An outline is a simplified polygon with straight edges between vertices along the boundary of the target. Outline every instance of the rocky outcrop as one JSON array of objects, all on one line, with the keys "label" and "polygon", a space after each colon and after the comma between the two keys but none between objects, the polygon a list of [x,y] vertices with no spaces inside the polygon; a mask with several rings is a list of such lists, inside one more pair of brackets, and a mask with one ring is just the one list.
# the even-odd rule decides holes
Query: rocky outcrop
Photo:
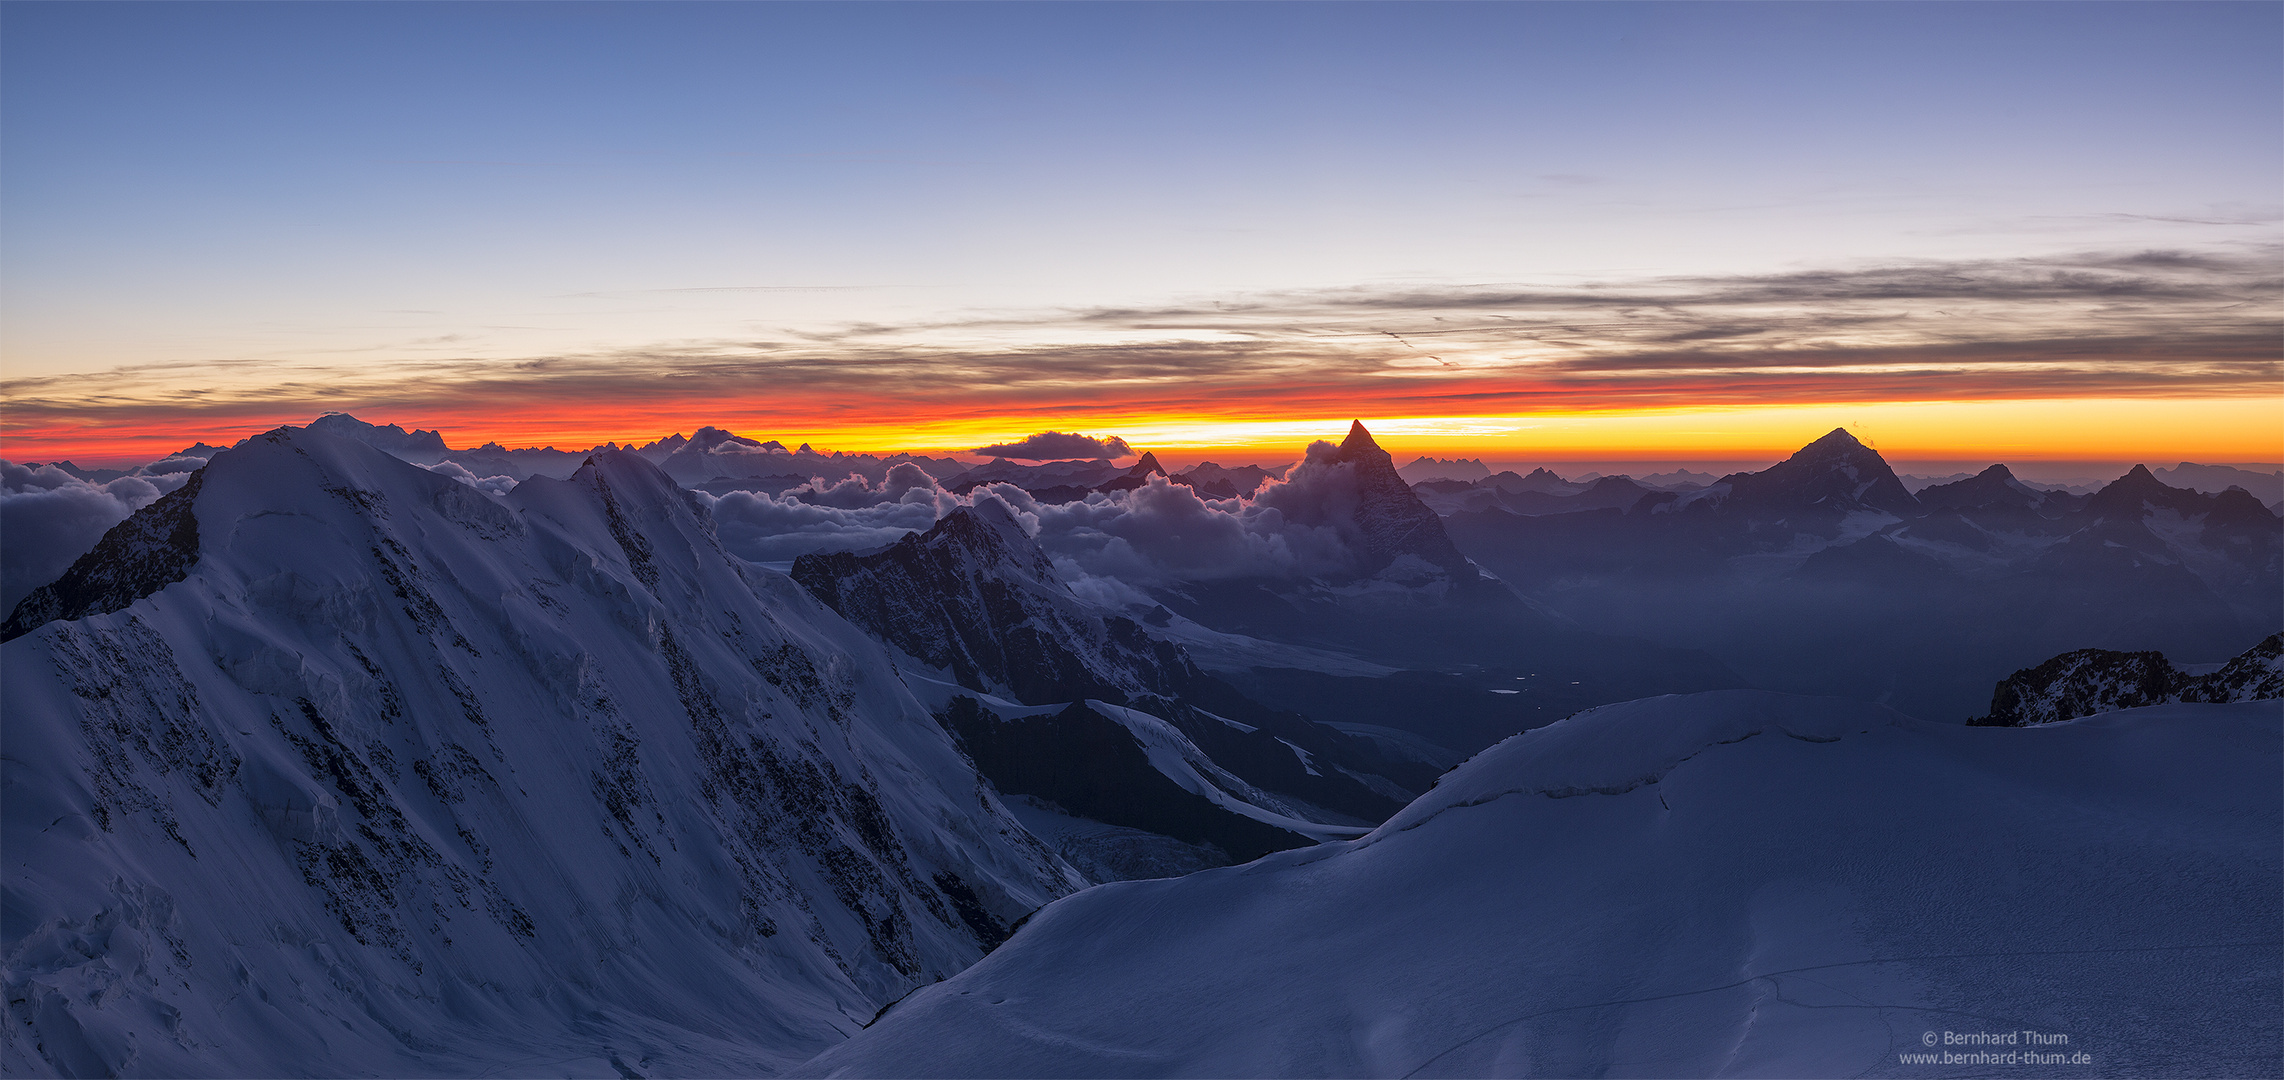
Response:
[{"label": "rocky outcrop", "polygon": [[2180,702],[2220,703],[2284,698],[2284,634],[2271,635],[2215,672],[2193,676],[2176,667],[2157,651],[2125,652],[2090,648],[2060,655],[2036,667],[2018,671],[1996,686],[1989,715],[1969,720],[1971,726],[2025,726],[2062,721],[2116,710]]},{"label": "rocky outcrop", "polygon": [[109,530],[92,550],[75,561],[58,580],[38,588],[21,600],[0,629],[0,642],[11,640],[54,620],[71,620],[117,611],[186,577],[199,555],[200,535],[194,507],[205,473],[195,471],[186,483]]},{"label": "rocky outcrop", "polygon": [[1399,474],[1389,454],[1378,445],[1359,420],[1353,422],[1350,432],[1327,462],[1352,466],[1359,500],[1353,518],[1362,535],[1361,568],[1367,575],[1385,569],[1401,556],[1414,556],[1462,580],[1476,580],[1478,573],[1452,542],[1439,517],[1412,490]]}]

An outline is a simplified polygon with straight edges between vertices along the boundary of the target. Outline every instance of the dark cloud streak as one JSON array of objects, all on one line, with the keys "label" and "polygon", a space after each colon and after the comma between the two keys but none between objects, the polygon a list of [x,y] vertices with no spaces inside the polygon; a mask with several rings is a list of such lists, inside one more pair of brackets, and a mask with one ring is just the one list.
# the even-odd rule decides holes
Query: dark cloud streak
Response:
[{"label": "dark cloud streak", "polygon": [[[2096,252],[2043,260],[1983,260],[1730,277],[1672,277],[1558,289],[1513,285],[1341,290],[1250,296],[1184,306],[1096,309],[899,325],[873,323],[771,339],[557,356],[407,360],[358,377],[327,366],[151,365],[91,376],[2,382],[9,434],[198,418],[299,418],[330,407],[414,412],[592,410],[599,401],[636,413],[693,415],[723,404],[754,421],[798,425],[803,418],[897,421],[946,415],[1187,416],[1413,415],[1686,406],[1690,404],[2272,394],[2284,379],[2284,247]],[[1433,340],[1434,363],[1389,336]]]}]

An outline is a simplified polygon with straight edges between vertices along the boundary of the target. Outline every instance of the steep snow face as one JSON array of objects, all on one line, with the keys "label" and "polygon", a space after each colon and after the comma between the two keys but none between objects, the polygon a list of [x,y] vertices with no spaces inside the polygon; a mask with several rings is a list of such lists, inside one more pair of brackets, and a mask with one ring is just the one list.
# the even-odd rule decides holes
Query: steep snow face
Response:
[{"label": "steep snow face", "polygon": [[5,665],[5,922],[0,931],[12,1073],[216,1075],[457,1074],[544,1069],[716,1075],[769,1073],[843,1037],[890,1000],[970,964],[1027,912],[1082,883],[1006,815],[873,642],[781,577],[747,569],[721,551],[691,497],[637,456],[603,454],[567,481],[532,479],[501,500],[344,439],[284,428],[217,456],[183,500],[196,551],[173,541],[180,523],[150,507],[149,570],[75,621],[49,622],[0,648]]},{"label": "steep snow face", "polygon": [[2068,1044],[1999,1049],[2086,1052],[2092,1065],[2026,1069],[2032,1075],[2267,1072],[2280,1051],[2279,877],[2284,875],[2284,725],[2274,704],[2173,705],[2024,730],[1928,725],[1864,703],[1732,691],[1607,706],[1513,738],[1473,759],[1372,835],[1170,880],[1106,885],[1054,903],[984,962],[895,1006],[872,1027],[799,1069],[802,1075],[1058,1076],[1929,1075],[1922,1032],[2067,1034]]}]

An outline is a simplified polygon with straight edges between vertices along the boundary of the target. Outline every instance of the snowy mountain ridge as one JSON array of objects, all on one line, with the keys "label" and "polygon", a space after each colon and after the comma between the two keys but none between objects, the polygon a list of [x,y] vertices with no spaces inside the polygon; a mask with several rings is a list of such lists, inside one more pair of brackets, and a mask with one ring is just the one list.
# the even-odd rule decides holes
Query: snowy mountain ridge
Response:
[{"label": "snowy mountain ridge", "polygon": [[569,480],[532,479],[499,498],[324,432],[282,428],[217,455],[165,516],[147,511],[120,528],[139,539],[195,531],[195,555],[171,583],[183,547],[137,541],[99,587],[83,618],[41,623],[22,607],[5,662],[7,922],[0,943],[11,1067],[56,1074],[290,1075],[370,1071],[412,1076],[529,1069],[550,1061],[583,1073],[769,1074],[840,1039],[902,993],[971,964],[1028,912],[1084,881],[1008,816],[875,643],[782,578],[723,553],[695,499],[634,454],[599,454]]},{"label": "snowy mountain ridge", "polygon": [[1483,751],[1370,835],[1172,879],[1111,884],[1056,901],[984,961],[897,1004],[868,1029],[799,1068],[796,1076],[1072,1076],[1925,1076],[1923,1032],[2031,1030],[2063,1034],[2074,1057],[2034,1075],[2264,1072],[2284,1045],[2277,881],[2284,865],[2284,720],[2272,703],[2162,706],[2016,731],[1927,724],[1866,704],[1749,691],[1647,699],[1591,710]]}]

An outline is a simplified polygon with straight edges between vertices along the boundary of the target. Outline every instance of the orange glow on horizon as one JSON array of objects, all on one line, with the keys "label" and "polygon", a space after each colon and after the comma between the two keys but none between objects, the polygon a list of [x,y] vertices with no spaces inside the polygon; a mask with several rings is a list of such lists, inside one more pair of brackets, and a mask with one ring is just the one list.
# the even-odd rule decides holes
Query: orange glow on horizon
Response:
[{"label": "orange glow on horizon", "polygon": [[[634,403],[632,408],[349,408],[367,422],[439,430],[452,448],[491,443],[576,450],[608,442],[643,443],[710,423],[747,437],[854,452],[904,451],[975,458],[970,449],[1054,428],[1122,438],[1167,457],[1281,462],[1295,459],[1312,439],[1340,440],[1351,418],[1362,419],[1382,445],[1403,461],[1418,455],[1506,460],[1775,460],[1834,427],[1846,427],[1889,459],[2009,461],[2045,460],[2274,462],[2284,458],[2284,395],[2248,395],[2231,398],[2096,398],[2053,400],[1770,405],[1545,412],[1487,416],[1374,415],[1366,402],[1353,403],[1356,412],[1276,417],[1128,411],[1102,405],[1084,412],[1008,410],[957,417],[889,407],[882,416],[818,415],[731,401]],[[313,414],[222,419],[191,415],[137,424],[9,426],[0,455],[15,461],[74,460],[82,466],[140,464],[202,440],[220,446],[285,423],[306,424]]]}]

